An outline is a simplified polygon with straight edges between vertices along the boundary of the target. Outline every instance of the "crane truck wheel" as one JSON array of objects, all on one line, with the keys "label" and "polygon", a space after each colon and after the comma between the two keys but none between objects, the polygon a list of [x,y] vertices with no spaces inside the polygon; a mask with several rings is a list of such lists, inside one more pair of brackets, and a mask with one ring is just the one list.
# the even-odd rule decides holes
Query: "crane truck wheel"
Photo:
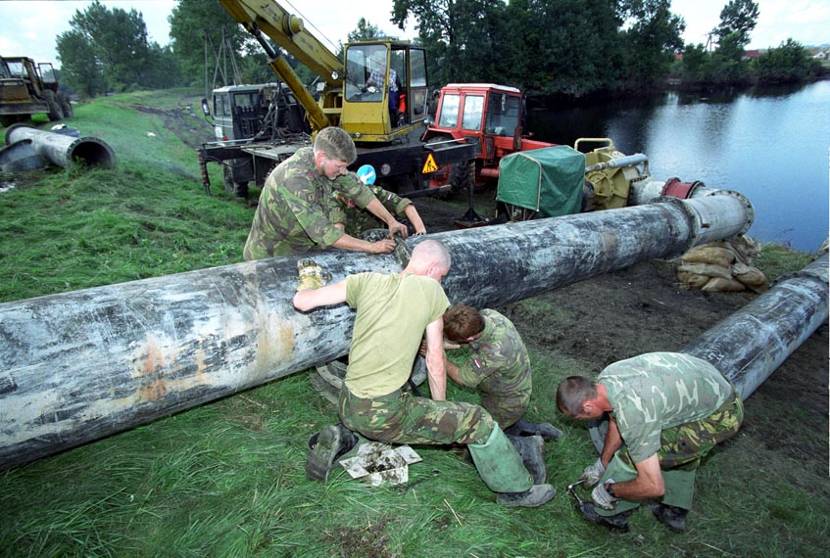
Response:
[{"label": "crane truck wheel", "polygon": [[63,111],[58,101],[54,92],[50,90],[46,90],[43,95],[48,108],[48,119],[51,121],[57,121],[63,119]]},{"label": "crane truck wheel", "polygon": [[224,166],[223,171],[223,182],[225,191],[230,194],[233,194],[239,197],[246,198],[248,193],[248,182],[234,182],[233,171],[229,166]]}]

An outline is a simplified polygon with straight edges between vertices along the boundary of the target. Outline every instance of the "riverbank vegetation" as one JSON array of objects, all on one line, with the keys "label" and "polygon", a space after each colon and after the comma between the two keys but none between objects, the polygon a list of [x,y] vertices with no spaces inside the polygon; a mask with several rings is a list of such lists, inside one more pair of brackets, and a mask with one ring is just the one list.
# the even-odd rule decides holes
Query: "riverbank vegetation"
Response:
[{"label": "riverbank vegetation", "polygon": [[[545,447],[549,478],[560,494],[540,510],[501,508],[465,458],[444,448],[416,448],[425,461],[411,466],[409,483],[401,487],[372,489],[340,472],[327,485],[306,480],[304,472],[308,435],[337,419],[335,410],[314,392],[307,375],[301,373],[0,474],[0,556],[213,556],[382,557],[588,556],[605,557],[680,556],[821,556],[830,528],[830,490],[826,477],[826,332],[811,339],[748,401],[745,425],[736,438],[713,452],[699,472],[695,504],[686,534],[672,534],[642,509],[633,516],[630,534],[613,534],[582,521],[564,490],[595,457],[583,425],[561,419],[551,399],[552,386],[569,374],[593,374],[611,360],[658,348],[678,348],[751,299],[749,294],[723,295],[678,290],[670,272],[649,261],[626,271],[603,276],[499,309],[515,321],[529,348],[535,383],[529,418],[551,420],[566,431],[564,439]],[[119,159],[116,169],[91,171],[54,169],[14,178],[15,187],[0,194],[0,302],[238,262],[254,210],[216,188],[210,195],[201,188],[194,150],[179,139],[187,126],[174,130],[172,114],[180,115],[190,127],[198,127],[196,91],[158,91],[113,95],[79,105],[69,124],[111,143]],[[769,277],[800,268],[807,257],[767,246],[774,253],[775,271],[759,262]],[[476,402],[474,393],[449,386],[448,398]]]},{"label": "riverbank vegetation", "polygon": [[[402,27],[410,17],[417,21],[418,40],[428,51],[430,82],[436,88],[448,82],[493,82],[518,86],[533,95],[579,97],[593,94],[635,92],[663,86],[669,76],[685,86],[712,87],[734,85],[804,81],[816,78],[823,70],[802,45],[791,39],[753,59],[745,50],[759,14],[758,4],[750,0],[727,0],[707,44],[684,44],[681,36],[685,26],[683,19],[672,12],[670,0],[563,0],[494,2],[490,0],[394,0],[390,20]],[[94,3],[72,17],[69,30],[56,37],[64,82],[81,96],[93,96],[108,92],[186,85],[208,87],[207,76],[220,75],[220,83],[260,83],[274,80],[261,47],[214,1],[180,0],[170,16],[172,44],[164,48],[148,40],[146,26],[140,13]],[[379,38],[379,28],[356,13],[356,26],[348,40]],[[313,73],[286,53],[287,58],[306,84],[315,79]]]}]

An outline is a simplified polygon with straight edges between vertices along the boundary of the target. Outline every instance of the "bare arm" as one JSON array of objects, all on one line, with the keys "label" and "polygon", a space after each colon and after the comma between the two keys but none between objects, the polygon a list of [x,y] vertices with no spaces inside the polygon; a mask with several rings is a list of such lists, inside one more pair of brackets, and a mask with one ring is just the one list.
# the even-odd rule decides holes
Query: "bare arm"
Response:
[{"label": "bare arm", "polygon": [[665,493],[664,482],[658,458],[656,453],[648,458],[636,464],[638,475],[634,480],[630,481],[613,484],[612,493],[617,497],[629,500],[641,500],[660,497]]},{"label": "bare arm", "polygon": [[620,435],[618,427],[614,419],[609,417],[608,428],[603,449],[600,457],[603,464],[606,468],[615,452],[622,446],[622,439]]},{"label": "bare arm", "polygon": [[426,229],[424,224],[417,210],[414,205],[410,203],[404,210],[404,213],[409,220],[412,224],[415,230],[416,235],[422,234],[426,234]]},{"label": "bare arm", "polygon": [[365,208],[388,225],[390,236],[396,233],[400,233],[404,239],[409,235],[405,225],[397,221],[393,215],[389,212],[377,198],[374,198]]},{"label": "bare arm", "polygon": [[426,361],[428,372],[428,381],[431,395],[433,400],[442,401],[446,400],[446,378],[445,357],[443,349],[443,319],[440,317],[429,324],[426,329],[427,350],[426,357]]},{"label": "bare arm", "polygon": [[386,238],[376,242],[369,242],[356,238],[344,233],[332,246],[340,249],[360,252],[364,252],[378,254],[383,254],[392,252],[395,247],[394,241]]},{"label": "bare arm", "polygon": [[340,282],[322,287],[318,289],[310,289],[298,291],[293,298],[293,304],[296,309],[306,312],[322,306],[327,306],[342,303],[346,301],[346,280]]}]

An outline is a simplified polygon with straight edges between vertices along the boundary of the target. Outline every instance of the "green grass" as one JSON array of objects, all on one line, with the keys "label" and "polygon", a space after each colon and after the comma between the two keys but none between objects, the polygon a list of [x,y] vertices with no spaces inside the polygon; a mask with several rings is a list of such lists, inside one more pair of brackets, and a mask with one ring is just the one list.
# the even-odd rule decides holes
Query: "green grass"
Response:
[{"label": "green grass", "polygon": [[[643,510],[633,516],[631,534],[612,534],[584,523],[563,491],[594,455],[582,425],[560,419],[549,396],[550,388],[568,374],[593,372],[590,365],[538,346],[530,346],[536,389],[529,413],[531,419],[553,418],[567,437],[545,449],[550,480],[560,492],[552,502],[537,510],[502,508],[463,457],[441,448],[417,448],[424,461],[410,467],[411,482],[405,487],[372,489],[339,473],[327,485],[304,479],[307,435],[335,420],[335,410],[314,393],[306,375],[295,375],[0,474],[0,556],[303,556],[321,557],[500,556],[821,556],[830,530],[830,495],[825,471],[803,466],[796,455],[773,450],[743,432],[701,469],[691,530],[683,535],[670,534]],[[134,110],[133,105],[180,106],[183,92],[153,92],[107,97],[78,107],[72,124],[109,142],[120,159],[114,170],[48,170],[20,179],[16,188],[0,196],[0,302],[237,262],[249,227],[253,211],[221,192],[208,197],[199,184],[195,153],[165,129],[163,116]],[[765,246],[760,265],[771,276],[800,268],[806,258]],[[791,437],[786,426],[799,423],[798,409],[780,405],[761,418]],[[520,304],[555,323],[571,318],[544,300],[532,299]],[[797,433],[825,452],[823,428]],[[450,399],[476,401],[473,393],[449,386]]]}]

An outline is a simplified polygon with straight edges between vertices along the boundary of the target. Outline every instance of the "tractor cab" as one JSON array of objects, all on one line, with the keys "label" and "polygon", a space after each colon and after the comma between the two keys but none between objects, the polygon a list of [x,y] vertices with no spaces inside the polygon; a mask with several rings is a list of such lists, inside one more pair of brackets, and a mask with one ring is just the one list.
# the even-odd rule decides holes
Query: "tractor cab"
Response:
[{"label": "tractor cab", "polygon": [[410,133],[427,116],[427,76],[424,50],[406,41],[381,40],[368,42],[352,43],[346,47],[343,105],[340,120],[340,126],[350,131],[355,138],[361,141],[390,141]]}]

